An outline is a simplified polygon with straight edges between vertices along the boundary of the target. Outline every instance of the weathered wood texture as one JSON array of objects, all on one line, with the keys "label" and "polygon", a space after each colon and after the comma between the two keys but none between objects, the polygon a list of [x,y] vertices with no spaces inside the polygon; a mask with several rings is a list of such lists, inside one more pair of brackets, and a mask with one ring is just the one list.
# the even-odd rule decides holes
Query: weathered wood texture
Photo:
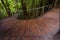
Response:
[{"label": "weathered wood texture", "polygon": [[1,21],[0,35],[0,40],[53,40],[53,35],[54,35],[58,32],[59,28],[59,15],[60,9],[53,9],[51,10],[44,15],[35,19],[23,20],[17,20],[17,19],[12,17],[10,18],[5,19]]}]

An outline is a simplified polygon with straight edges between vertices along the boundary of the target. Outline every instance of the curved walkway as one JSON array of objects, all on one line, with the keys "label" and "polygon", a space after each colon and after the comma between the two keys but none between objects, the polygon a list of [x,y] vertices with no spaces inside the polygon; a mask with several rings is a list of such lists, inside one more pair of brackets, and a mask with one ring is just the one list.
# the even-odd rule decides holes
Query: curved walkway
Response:
[{"label": "curved walkway", "polygon": [[[13,30],[15,30],[16,29],[17,30],[16,28],[14,29],[14,26],[13,25],[19,24],[19,25],[16,26],[19,26],[20,25],[19,22],[22,22],[15,19],[14,17],[7,18],[7,19],[1,20],[1,23],[2,25],[0,25],[0,26],[2,26],[2,28],[0,28],[1,31],[3,29],[4,32],[0,31],[0,40],[11,40],[11,38],[10,38],[11,35],[10,35],[10,32],[12,31],[13,32],[12,35],[14,35],[14,31]],[[43,16],[44,18],[48,18],[48,19],[51,18],[52,19],[52,18],[55,19],[59,21],[59,14],[60,14],[60,9],[59,8],[53,8],[53,9],[51,9],[49,12],[47,12],[48,13]],[[56,34],[56,35],[54,36],[54,40],[60,40],[59,38],[60,36]],[[13,39],[12,40],[16,40],[16,38],[13,37]],[[11,29],[11,26],[13,30],[10,30]],[[37,19],[41,19],[41,17]],[[21,29],[23,31],[23,29],[25,29],[25,28]],[[36,34],[41,35],[37,33]],[[36,20],[35,18],[34,20]],[[8,29],[9,31],[7,31]],[[9,34],[10,36],[8,36]],[[20,40],[22,40],[21,38]],[[50,14],[50,13],[52,13]],[[57,14],[55,15],[55,14]],[[47,16],[47,15],[49,15]],[[52,16],[52,15],[54,15]],[[46,20],[48,20],[46,19]],[[22,20],[22,21],[24,21]],[[39,20],[37,22],[38,22]],[[22,23],[24,25],[24,24]],[[27,24],[25,23],[25,24]],[[30,23],[28,25],[29,25]],[[9,32],[7,33],[7,32]],[[33,20],[33,19],[32,19]],[[30,20],[31,21],[31,20]],[[34,22],[34,21],[33,21]],[[53,22],[53,21],[52,21]],[[45,24],[45,23],[44,23]],[[55,23],[54,23],[55,24]],[[26,26],[26,25],[25,25]],[[5,31],[4,30],[5,30]],[[33,30],[32,30],[33,31]],[[18,31],[17,31],[18,32]],[[16,32],[15,33],[16,33]],[[27,34],[26,34],[27,35]],[[7,36],[8,36],[8,37]],[[18,40],[19,40],[19,39]],[[36,39],[35,40],[36,40]]]}]

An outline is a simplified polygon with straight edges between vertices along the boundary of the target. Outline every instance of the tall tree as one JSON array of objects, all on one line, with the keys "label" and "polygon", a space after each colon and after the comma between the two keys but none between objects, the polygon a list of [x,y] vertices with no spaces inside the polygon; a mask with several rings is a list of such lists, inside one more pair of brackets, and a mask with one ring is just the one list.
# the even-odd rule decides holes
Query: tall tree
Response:
[{"label": "tall tree", "polygon": [[23,13],[24,19],[28,17],[29,14],[27,12],[26,0],[21,0],[22,6]]},{"label": "tall tree", "polygon": [[[31,9],[34,9],[36,7],[35,2],[35,0],[32,0]],[[34,11],[35,12],[34,10],[31,10],[31,14],[30,15],[32,19],[35,15]]]},{"label": "tall tree", "polygon": [[8,15],[9,16],[11,16],[11,10],[9,8],[9,4],[8,6],[7,0],[6,1],[6,5],[4,1],[5,0],[1,0],[2,3],[4,7],[5,8]]},{"label": "tall tree", "polygon": [[38,5],[37,5],[39,8],[38,12],[38,16],[40,16],[42,14],[41,10],[42,12],[42,8],[40,8],[42,5],[42,0],[39,0]]},{"label": "tall tree", "polygon": [[8,0],[6,0],[6,6],[8,10],[8,15],[11,16],[12,14],[10,9],[9,6]]}]

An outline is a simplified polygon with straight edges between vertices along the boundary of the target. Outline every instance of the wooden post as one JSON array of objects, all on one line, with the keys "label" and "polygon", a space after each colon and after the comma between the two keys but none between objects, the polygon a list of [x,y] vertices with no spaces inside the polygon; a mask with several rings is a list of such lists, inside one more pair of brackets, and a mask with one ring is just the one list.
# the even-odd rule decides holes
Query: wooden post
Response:
[{"label": "wooden post", "polygon": [[57,4],[57,2],[59,0],[55,0],[54,5],[55,8]]},{"label": "wooden post", "polygon": [[44,12],[44,5],[42,8],[42,15]]}]

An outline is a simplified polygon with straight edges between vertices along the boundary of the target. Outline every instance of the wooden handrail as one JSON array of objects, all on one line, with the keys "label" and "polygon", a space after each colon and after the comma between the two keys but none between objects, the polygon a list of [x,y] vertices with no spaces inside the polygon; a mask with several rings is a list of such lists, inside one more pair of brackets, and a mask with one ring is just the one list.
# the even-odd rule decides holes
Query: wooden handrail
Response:
[{"label": "wooden handrail", "polygon": [[16,12],[19,12],[26,11],[37,10],[41,8],[43,9],[48,6],[52,7],[52,4],[50,4],[40,7],[32,9],[26,10],[20,10]]}]

